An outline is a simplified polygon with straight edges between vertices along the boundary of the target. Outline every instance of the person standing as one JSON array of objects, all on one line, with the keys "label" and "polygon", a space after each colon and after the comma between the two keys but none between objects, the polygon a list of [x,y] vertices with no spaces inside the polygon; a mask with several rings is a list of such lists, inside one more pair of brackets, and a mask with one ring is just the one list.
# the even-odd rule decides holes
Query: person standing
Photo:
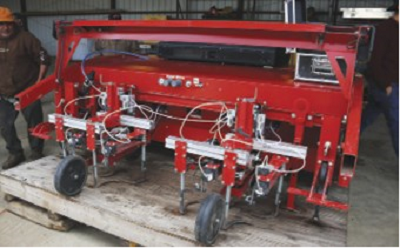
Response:
[{"label": "person standing", "polygon": [[390,131],[393,147],[398,158],[399,150],[399,4],[397,0],[393,6],[389,7],[388,10],[394,12],[393,17],[381,23],[376,29],[374,48],[371,57],[366,74],[366,79],[368,86],[369,97],[367,105],[362,115],[361,129],[361,133],[371,124],[375,121],[380,114],[384,114]]},{"label": "person standing", "polygon": [[[49,61],[47,53],[45,49],[41,47],[40,41],[32,34],[24,30],[16,24],[13,15],[9,9],[5,7],[0,7],[0,108],[0,122],[1,134],[5,141],[9,155],[6,161],[2,165],[3,170],[16,166],[25,160],[24,152],[16,131],[15,122],[20,112],[14,109],[15,95],[33,85],[45,77]],[[37,125],[43,121],[43,115],[40,99],[21,111],[27,123],[28,129]],[[43,151],[44,141],[30,135],[28,130],[28,138],[30,147],[32,151],[30,159],[34,160],[43,156]]]}]

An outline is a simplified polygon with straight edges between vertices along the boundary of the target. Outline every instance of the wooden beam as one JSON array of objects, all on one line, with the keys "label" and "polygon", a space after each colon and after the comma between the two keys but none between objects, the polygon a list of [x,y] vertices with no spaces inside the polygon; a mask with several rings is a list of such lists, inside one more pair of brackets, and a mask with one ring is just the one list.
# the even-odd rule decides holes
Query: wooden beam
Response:
[{"label": "wooden beam", "polygon": [[[13,213],[26,219],[36,223],[50,229],[61,231],[68,231],[76,225],[76,222],[56,214],[52,215],[46,210],[38,207],[32,204],[19,200],[13,200],[15,201],[8,202],[6,206],[8,211]],[[57,218],[53,218],[54,215]]]}]

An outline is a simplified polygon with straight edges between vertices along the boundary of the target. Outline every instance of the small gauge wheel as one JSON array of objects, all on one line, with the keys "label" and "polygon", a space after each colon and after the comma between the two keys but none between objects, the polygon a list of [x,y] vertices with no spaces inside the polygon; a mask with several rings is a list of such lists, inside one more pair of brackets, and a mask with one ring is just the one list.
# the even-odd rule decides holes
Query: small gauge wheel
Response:
[{"label": "small gauge wheel", "polygon": [[56,190],[61,194],[67,196],[74,196],[79,194],[84,186],[86,182],[87,176],[87,168],[86,163],[84,159],[78,156],[73,156],[71,155],[64,158],[59,164],[56,170],[54,177],[54,185]]},{"label": "small gauge wheel", "polygon": [[224,201],[219,194],[214,193],[207,196],[202,202],[199,210],[197,216],[195,224],[195,239],[201,243],[207,245],[212,245],[215,241],[224,222]]}]

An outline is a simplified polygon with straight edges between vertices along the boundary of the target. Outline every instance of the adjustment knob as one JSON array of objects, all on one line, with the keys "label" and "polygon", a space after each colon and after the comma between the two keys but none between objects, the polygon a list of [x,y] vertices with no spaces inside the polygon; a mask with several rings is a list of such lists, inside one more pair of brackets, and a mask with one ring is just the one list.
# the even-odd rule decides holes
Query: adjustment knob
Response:
[{"label": "adjustment knob", "polygon": [[158,82],[159,82],[159,85],[164,86],[168,86],[168,81],[162,78],[160,78]]},{"label": "adjustment knob", "polygon": [[169,84],[173,87],[180,87],[182,84],[182,80],[172,80],[171,84]]}]

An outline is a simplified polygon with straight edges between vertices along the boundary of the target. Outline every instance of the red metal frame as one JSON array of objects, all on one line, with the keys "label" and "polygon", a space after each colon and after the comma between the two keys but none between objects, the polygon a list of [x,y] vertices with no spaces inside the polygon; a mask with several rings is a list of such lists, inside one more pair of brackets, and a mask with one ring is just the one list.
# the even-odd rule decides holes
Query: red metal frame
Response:
[{"label": "red metal frame", "polygon": [[231,151],[226,151],[225,153],[224,164],[222,172],[222,181],[223,185],[229,186],[233,186],[235,182],[236,162],[237,157],[236,153],[235,153]]},{"label": "red metal frame", "polygon": [[181,173],[186,173],[187,167],[187,161],[186,163],[187,155],[187,143],[185,142],[180,141],[176,141],[175,147],[176,145],[175,152],[175,168],[176,172]]},{"label": "red metal frame", "polygon": [[[59,41],[55,74],[18,95],[17,108],[24,108],[50,91],[55,90],[56,113],[63,114],[65,104],[77,96],[74,87],[68,87],[69,82],[83,82],[84,78],[80,73],[79,65],[67,66],[77,45],[82,38],[104,39],[153,40],[255,46],[287,47],[316,50],[326,52],[340,85],[324,85],[293,80],[293,70],[289,69],[264,70],[266,69],[232,66],[219,66],[186,62],[163,61],[155,59],[144,61],[118,56],[94,59],[87,62],[87,70],[96,70],[95,82],[103,81],[116,83],[107,86],[109,113],[120,108],[120,103],[117,98],[117,87],[135,86],[135,100],[144,103],[167,105],[169,113],[184,117],[188,108],[192,108],[204,102],[223,101],[230,109],[238,105],[239,112],[236,127],[253,137],[253,129],[252,108],[255,103],[265,107],[265,113],[268,119],[287,123],[293,126],[293,136],[286,140],[300,145],[313,139],[307,135],[307,129],[316,128],[321,130],[315,141],[319,147],[309,145],[309,150],[315,150],[315,156],[309,151],[306,169],[314,173],[314,179],[309,191],[296,188],[297,174],[292,174],[288,195],[287,207],[294,209],[295,195],[306,196],[307,201],[313,204],[342,209],[348,209],[345,204],[326,201],[326,188],[333,183],[335,167],[339,174],[339,186],[348,187],[353,176],[358,149],[358,135],[359,131],[362,94],[362,78],[355,76],[354,72],[358,43],[363,38],[365,27],[332,27],[320,24],[289,24],[260,22],[210,21],[75,21],[58,23]],[[183,87],[173,89],[158,85],[158,79],[172,74],[181,76],[186,79],[201,78],[204,87],[189,88]],[[152,140],[163,141],[169,135],[178,135],[181,122],[165,119],[160,121],[152,136]],[[188,123],[185,132],[190,139],[203,140],[210,137],[208,124]],[[222,176],[225,185],[233,185],[235,181],[234,175],[235,169],[234,154],[227,151]],[[186,143],[176,142],[175,168],[180,173],[186,172]],[[329,165],[327,180],[322,195],[313,192],[320,169],[320,161],[326,161]],[[220,110],[218,106],[205,107],[203,118],[217,116]],[[62,120],[56,119],[56,136],[58,141],[64,140]],[[345,60],[347,66],[346,75],[341,71],[337,59]],[[250,147],[237,144],[224,144],[225,147],[239,148],[248,150]],[[346,130],[346,138],[343,143],[339,144],[339,135],[343,128]],[[337,159],[336,149],[341,145],[343,152],[342,159]],[[252,140],[236,132],[235,138],[247,141]],[[287,164],[288,169],[297,168],[299,164],[294,161]],[[118,125],[118,118],[112,117],[113,123],[106,122],[108,126]],[[94,149],[89,133],[88,125],[88,149]],[[324,144],[331,143],[331,147],[326,154]],[[253,98],[254,102],[250,103],[239,99]],[[347,116],[347,123],[344,128],[341,121]],[[77,108],[73,107],[71,113],[77,116]]]}]

